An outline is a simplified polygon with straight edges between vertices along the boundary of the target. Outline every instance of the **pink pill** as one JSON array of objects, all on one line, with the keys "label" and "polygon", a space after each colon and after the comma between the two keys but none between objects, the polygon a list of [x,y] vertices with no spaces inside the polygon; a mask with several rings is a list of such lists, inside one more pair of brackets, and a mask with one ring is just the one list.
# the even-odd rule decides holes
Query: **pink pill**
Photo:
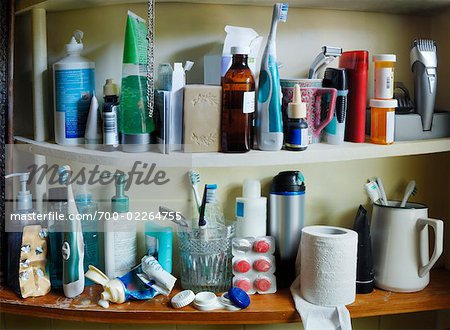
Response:
[{"label": "pink pill", "polygon": [[233,266],[233,267],[235,271],[240,273],[244,273],[248,272],[251,268],[251,267],[250,263],[246,260],[240,260],[236,262],[235,262]]},{"label": "pink pill", "polygon": [[270,243],[265,240],[258,240],[260,241],[255,241],[253,245],[253,251],[259,253],[267,253],[270,249]]},{"label": "pink pill", "polygon": [[251,285],[250,281],[246,279],[241,279],[237,281],[236,281],[234,286],[239,288],[246,292],[250,291],[252,286]]},{"label": "pink pill", "polygon": [[261,278],[256,280],[255,280],[254,284],[257,290],[263,292],[264,292],[268,291],[271,287],[271,282],[269,279],[265,278]]},{"label": "pink pill", "polygon": [[269,260],[265,259],[257,259],[253,264],[253,268],[257,271],[262,272],[266,272],[270,270],[271,266],[271,264]]}]

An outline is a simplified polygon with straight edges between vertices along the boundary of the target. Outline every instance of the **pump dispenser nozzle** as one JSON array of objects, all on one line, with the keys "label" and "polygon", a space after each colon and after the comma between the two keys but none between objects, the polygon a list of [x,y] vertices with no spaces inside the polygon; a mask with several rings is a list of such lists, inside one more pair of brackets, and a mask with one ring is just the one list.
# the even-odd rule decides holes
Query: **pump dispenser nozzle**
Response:
[{"label": "pump dispenser nozzle", "polygon": [[5,176],[5,179],[7,179],[15,177],[19,177],[20,185],[21,185],[20,190],[18,193],[17,200],[17,210],[21,211],[25,210],[29,210],[32,209],[32,196],[31,192],[27,189],[27,185],[29,178],[30,173],[28,172],[24,172],[22,173],[15,173],[9,174]]},{"label": "pump dispenser nozzle", "polygon": [[123,173],[117,174],[119,173],[115,174],[114,173],[115,178],[115,182],[116,192],[115,196],[113,196],[111,200],[112,204],[112,212],[125,213],[129,211],[129,198],[125,194],[126,175]]}]

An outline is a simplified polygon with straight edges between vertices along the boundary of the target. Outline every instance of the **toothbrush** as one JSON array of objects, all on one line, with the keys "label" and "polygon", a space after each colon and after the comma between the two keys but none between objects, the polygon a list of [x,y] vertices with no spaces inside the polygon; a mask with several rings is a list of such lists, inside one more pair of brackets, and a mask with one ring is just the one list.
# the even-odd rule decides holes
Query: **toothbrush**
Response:
[{"label": "toothbrush", "polygon": [[207,227],[207,222],[205,218],[205,216],[206,204],[211,203],[215,200],[215,195],[217,190],[217,186],[216,184],[210,185],[206,184],[204,190],[201,207],[200,208],[200,215],[198,225],[198,227],[203,229]]},{"label": "toothbrush", "polygon": [[197,205],[197,209],[200,213],[200,199],[198,189],[198,185],[196,184],[200,183],[200,174],[197,172],[193,170],[190,170],[188,174],[189,175],[189,179],[191,184],[195,199],[196,205]]},{"label": "toothbrush", "polygon": [[383,185],[381,177],[377,177],[376,180],[376,182],[379,188],[381,194],[381,198],[384,203],[382,204],[384,205],[388,205],[388,201],[387,198]]},{"label": "toothbrush", "polygon": [[282,96],[276,56],[276,37],[278,22],[286,22],[288,10],[288,3],[277,3],[274,5],[271,28],[266,47],[262,59],[259,81],[258,96],[258,109],[256,126],[258,135],[258,146],[260,150],[271,151],[281,150],[283,143],[283,128],[281,106],[281,100]]},{"label": "toothbrush", "polygon": [[411,195],[414,196],[415,196],[417,192],[416,183],[414,180],[410,180],[405,190],[404,194],[400,207],[405,207],[408,200]]},{"label": "toothbrush", "polygon": [[377,184],[373,181],[369,179],[369,182],[364,185],[364,187],[371,201],[374,203],[378,202],[379,203],[383,204],[381,195],[380,190]]},{"label": "toothbrush", "polygon": [[59,183],[67,186],[67,192],[68,212],[69,216],[73,216],[73,219],[68,219],[70,226],[70,230],[64,232],[63,236],[64,240],[61,249],[63,261],[63,289],[65,297],[72,298],[77,296],[83,292],[85,283],[83,261],[84,263],[84,244],[81,223],[78,214],[78,210],[75,202],[71,183],[70,182],[71,169],[67,164],[58,168],[59,179]]}]

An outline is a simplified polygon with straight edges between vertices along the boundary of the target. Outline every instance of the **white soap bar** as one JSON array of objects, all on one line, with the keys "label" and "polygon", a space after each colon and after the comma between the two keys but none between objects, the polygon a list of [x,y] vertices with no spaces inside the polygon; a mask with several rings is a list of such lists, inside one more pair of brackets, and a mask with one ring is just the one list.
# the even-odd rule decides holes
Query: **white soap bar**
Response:
[{"label": "white soap bar", "polygon": [[184,91],[184,142],[185,144],[184,151],[193,153],[202,152],[218,152],[220,149],[220,124],[222,101],[222,90],[221,86],[196,85],[186,85]]}]

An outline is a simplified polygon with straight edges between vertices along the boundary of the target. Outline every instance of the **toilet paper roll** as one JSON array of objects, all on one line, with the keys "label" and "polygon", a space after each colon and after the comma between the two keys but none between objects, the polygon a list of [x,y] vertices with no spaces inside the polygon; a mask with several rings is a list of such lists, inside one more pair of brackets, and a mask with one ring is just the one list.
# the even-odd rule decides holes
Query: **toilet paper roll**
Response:
[{"label": "toilet paper roll", "polygon": [[356,274],[357,244],[358,234],[352,230],[337,227],[323,226],[311,226],[303,228],[300,249],[301,256],[300,275],[300,291],[303,298],[313,304],[324,306],[340,306],[350,304],[355,301],[356,291]]}]

